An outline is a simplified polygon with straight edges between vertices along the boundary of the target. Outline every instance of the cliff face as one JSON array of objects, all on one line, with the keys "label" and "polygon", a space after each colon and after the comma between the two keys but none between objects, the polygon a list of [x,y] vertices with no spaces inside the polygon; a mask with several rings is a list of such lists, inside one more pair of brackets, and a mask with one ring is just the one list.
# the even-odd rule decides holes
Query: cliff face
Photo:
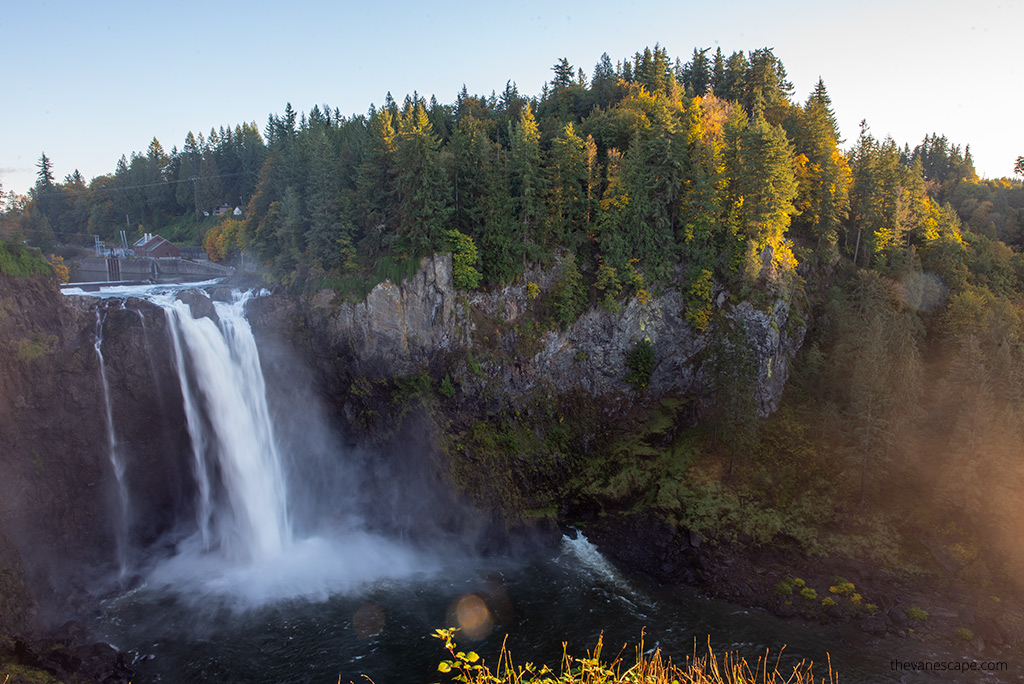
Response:
[{"label": "cliff face", "polygon": [[[515,409],[565,395],[582,396],[609,416],[623,415],[636,405],[668,396],[687,397],[697,405],[713,400],[708,367],[718,330],[698,334],[687,322],[683,293],[670,290],[646,302],[631,298],[615,312],[593,307],[566,329],[553,328],[543,307],[559,275],[557,268],[527,274],[541,294],[519,285],[488,293],[459,293],[453,287],[451,257],[427,258],[415,276],[399,284],[381,283],[361,302],[353,304],[325,291],[307,300],[278,295],[250,300],[248,316],[259,338],[269,388],[292,386],[299,367],[312,371],[304,382],[329,397],[328,419],[352,425],[366,415],[373,431],[383,427],[386,458],[371,458],[371,480],[406,487],[396,501],[423,500],[424,485],[447,511],[455,501],[441,444],[448,426],[436,424],[437,416],[396,400],[402,391],[419,392],[415,383],[402,386],[395,378],[426,378],[436,392],[446,376],[460,388],[444,420],[463,421],[460,430],[492,409]],[[0,604],[0,626],[23,624],[32,614],[33,596],[17,588],[26,582],[45,613],[69,613],[60,601],[91,588],[116,568],[118,544],[143,549],[192,513],[190,446],[164,310],[146,301],[62,296],[50,280],[5,278],[0,286],[0,569],[6,601]],[[767,298],[760,304],[730,302],[727,293],[718,293],[719,324],[745,331],[757,377],[756,394],[762,414],[775,410],[803,335],[785,297]],[[118,452],[125,461],[130,518],[119,520],[119,489],[113,470],[97,335],[101,344]],[[627,356],[641,338],[651,341],[656,358],[647,389],[639,393],[625,380]],[[439,523],[454,530],[472,517],[477,528],[495,531],[488,519],[471,514]],[[181,295],[200,316],[210,299]],[[482,472],[493,466],[476,463],[470,453],[464,467]],[[514,458],[501,468],[530,470]],[[287,362],[296,349],[304,358],[295,366]],[[523,474],[523,491],[529,491],[534,475]],[[271,401],[296,402],[302,398],[282,396]],[[436,514],[425,509],[416,515],[425,518]],[[285,374],[292,383],[274,381]]]},{"label": "cliff face", "polygon": [[[450,255],[426,258],[416,276],[397,285],[387,280],[373,289],[364,303],[341,302],[335,294],[325,291],[311,298],[305,316],[315,349],[337,356],[340,352],[355,365],[355,372],[388,376],[413,374],[432,368],[452,366],[445,359],[455,354],[475,354],[478,373],[461,372],[457,380],[470,391],[488,385],[513,403],[538,391],[547,395],[579,390],[623,408],[640,399],[626,380],[626,357],[640,339],[648,339],[655,349],[655,363],[645,396],[649,398],[672,394],[706,398],[711,390],[706,363],[713,352],[714,329],[701,334],[688,325],[683,293],[670,290],[644,303],[633,297],[615,312],[592,306],[571,327],[533,334],[526,325],[531,307],[537,306],[525,286],[511,286],[492,293],[457,293],[453,286]],[[733,305],[725,292],[716,299],[726,322],[745,331],[757,378],[756,399],[762,416],[775,411],[789,374],[790,362],[802,343],[805,327],[791,320],[790,300],[782,296],[770,299],[756,308],[749,300]],[[544,290],[552,287],[557,271],[528,273],[528,279]]]},{"label": "cliff face", "polygon": [[[49,279],[2,278],[0,284],[0,497],[0,531],[16,548],[33,594],[44,609],[39,617],[45,622],[49,608],[61,614],[60,603],[99,585],[95,581],[116,566],[118,530],[124,530],[125,544],[144,544],[169,526],[179,506],[183,484],[179,455],[189,448],[179,401],[166,400],[178,387],[170,364],[153,362],[160,357],[170,358],[163,312],[145,302],[64,297]],[[131,518],[120,521],[119,493],[111,462],[104,391],[95,344],[100,331],[110,393],[112,414],[120,449],[127,461],[128,489],[134,493]]]}]

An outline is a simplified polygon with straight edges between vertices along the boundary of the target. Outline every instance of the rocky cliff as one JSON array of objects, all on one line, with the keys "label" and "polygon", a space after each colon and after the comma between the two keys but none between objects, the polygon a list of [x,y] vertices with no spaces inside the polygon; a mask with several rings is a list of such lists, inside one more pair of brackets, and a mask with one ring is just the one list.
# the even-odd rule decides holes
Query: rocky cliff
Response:
[{"label": "rocky cliff", "polygon": [[[249,301],[249,318],[268,351],[264,363],[270,387],[286,385],[273,377],[312,370],[307,381],[328,399],[327,417],[351,428],[362,420],[365,435],[389,441],[388,453],[414,450],[418,457],[373,459],[372,479],[403,483],[412,501],[418,488],[429,487],[437,501],[451,503],[451,477],[471,491],[481,471],[501,470],[519,492],[511,507],[549,506],[558,491],[534,498],[529,492],[549,478],[565,477],[565,443],[551,448],[550,460],[529,461],[508,434],[510,445],[495,462],[482,462],[472,446],[494,441],[472,423],[489,415],[541,414],[530,429],[540,436],[546,415],[573,418],[571,405],[550,409],[569,394],[610,419],[667,396],[682,397],[697,407],[713,399],[708,367],[721,326],[744,330],[757,376],[756,395],[761,413],[775,410],[803,333],[785,296],[734,303],[726,292],[717,292],[718,326],[700,334],[687,324],[683,293],[670,289],[648,300],[628,299],[615,312],[593,306],[565,329],[551,324],[549,296],[559,277],[559,266],[527,273],[526,282],[494,292],[459,292],[453,288],[451,256],[427,258],[413,277],[400,283],[382,282],[362,302],[350,302],[327,290],[307,299],[281,294]],[[55,603],[87,588],[117,565],[118,544],[144,549],[191,512],[190,447],[165,315],[159,307],[144,301],[62,296],[48,279],[5,278],[0,287],[0,528],[19,553],[1,552],[0,572],[9,586],[22,582],[17,556],[44,616]],[[656,360],[643,392],[626,382],[626,357],[640,339],[651,342]],[[106,403],[108,395],[119,454],[125,459],[131,517],[119,521],[119,487],[113,472]],[[409,403],[425,386],[450,398],[443,413]],[[5,619],[23,622],[31,612],[32,597],[25,595],[4,610]],[[454,528],[471,518],[479,529],[492,524],[470,515],[440,523]],[[210,299],[182,294],[199,316]],[[486,485],[471,498],[485,509],[493,492]],[[300,364],[285,361],[296,349],[307,359]],[[103,356],[109,395],[103,387],[99,355]],[[453,433],[464,445],[445,444]]]},{"label": "rocky cliff", "polygon": [[[558,267],[530,272],[524,280],[537,285],[539,294],[531,296],[527,285],[514,285],[489,293],[464,293],[454,290],[450,254],[425,259],[415,276],[397,285],[387,280],[374,288],[363,303],[344,301],[332,291],[322,291],[310,299],[303,316],[317,349],[355,364],[358,372],[390,376],[415,374],[431,368],[449,368],[466,390],[479,393],[486,385],[513,402],[539,392],[548,395],[579,390],[623,408],[637,401],[673,394],[707,399],[711,390],[706,364],[720,326],[700,333],[688,325],[684,293],[672,289],[646,301],[631,297],[616,312],[593,306],[566,330],[542,323],[535,314],[558,277]],[[758,306],[750,301],[732,302],[727,292],[719,291],[716,301],[724,325],[744,329],[757,376],[756,399],[762,416],[775,411],[787,380],[791,361],[802,342],[806,327],[792,316],[789,296],[764,297]],[[626,380],[626,357],[638,341],[645,339],[654,346],[655,362],[645,395],[639,397]],[[471,372],[451,365],[451,357],[472,355]]]},{"label": "rocky cliff", "polygon": [[[153,362],[170,354],[162,311],[146,302],[64,297],[50,278],[33,278],[0,278],[0,502],[0,530],[17,550],[33,594],[43,608],[37,616],[41,623],[65,619],[68,608],[62,603],[95,590],[116,564],[119,533],[127,544],[145,544],[169,527],[180,506],[184,481],[179,455],[189,449],[179,402],[165,399],[177,386],[170,364]],[[121,452],[126,455],[128,488],[142,494],[132,504],[133,517],[120,521],[119,493],[111,462],[105,397],[96,343],[101,334],[113,419]]]}]

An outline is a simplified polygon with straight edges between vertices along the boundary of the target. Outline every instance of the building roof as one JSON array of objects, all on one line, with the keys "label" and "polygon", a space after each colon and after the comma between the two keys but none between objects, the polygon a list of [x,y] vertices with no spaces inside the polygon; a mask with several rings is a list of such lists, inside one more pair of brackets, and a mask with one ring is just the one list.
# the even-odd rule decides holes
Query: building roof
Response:
[{"label": "building roof", "polygon": [[167,244],[178,249],[171,242],[160,236],[147,233],[132,245],[137,256],[148,256],[157,248],[164,244]]}]

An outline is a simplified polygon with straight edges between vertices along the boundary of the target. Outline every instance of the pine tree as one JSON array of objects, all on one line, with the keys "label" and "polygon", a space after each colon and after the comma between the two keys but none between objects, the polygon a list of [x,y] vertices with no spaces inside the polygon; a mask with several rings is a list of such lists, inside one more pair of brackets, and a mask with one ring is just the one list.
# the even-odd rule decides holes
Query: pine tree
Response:
[{"label": "pine tree", "polygon": [[307,239],[312,257],[327,269],[350,266],[354,263],[354,253],[351,224],[343,219],[341,204],[341,185],[335,153],[324,131],[320,129],[313,132],[310,181],[310,186],[307,192],[307,201],[310,217],[310,223]]},{"label": "pine tree", "polygon": [[450,190],[439,157],[439,142],[434,135],[422,103],[409,104],[405,108],[400,119],[395,148],[396,175],[395,182],[399,240],[408,256],[418,256],[442,247],[443,235],[451,210],[449,204]]},{"label": "pine tree", "polygon": [[820,79],[805,105],[790,118],[790,125],[795,151],[799,155],[797,166],[798,170],[799,192],[795,201],[799,214],[794,220],[794,231],[817,240],[820,249],[826,254],[832,254],[841,228],[849,213],[849,190],[852,180],[848,163],[838,149],[838,130],[824,82]]},{"label": "pine tree", "polygon": [[385,108],[371,111],[368,125],[369,136],[356,179],[356,206],[364,232],[377,237],[378,241],[396,230],[395,219],[395,181],[396,169],[395,152],[396,136],[390,111]]},{"label": "pine tree", "polygon": [[52,161],[42,152],[39,162],[36,165],[39,170],[37,173],[37,179],[35,187],[39,191],[48,191],[53,188],[54,178],[52,171]]},{"label": "pine tree", "polygon": [[543,242],[543,222],[545,189],[541,166],[540,134],[531,108],[528,104],[523,109],[512,135],[510,163],[510,183],[511,195],[517,217],[522,224],[524,237],[536,246]]},{"label": "pine tree", "polygon": [[797,185],[794,173],[792,148],[782,126],[768,124],[760,110],[756,110],[753,118],[740,135],[731,173],[735,195],[740,203],[739,212],[741,234],[748,240],[747,267],[748,278],[763,274],[766,269],[793,267],[792,252],[785,238],[791,215],[797,210],[793,204],[797,191]]},{"label": "pine tree", "polygon": [[548,203],[550,232],[556,243],[574,249],[581,243],[585,233],[588,215],[589,182],[586,143],[576,132],[572,122],[564,126],[560,135],[553,140],[547,164],[548,175]]}]

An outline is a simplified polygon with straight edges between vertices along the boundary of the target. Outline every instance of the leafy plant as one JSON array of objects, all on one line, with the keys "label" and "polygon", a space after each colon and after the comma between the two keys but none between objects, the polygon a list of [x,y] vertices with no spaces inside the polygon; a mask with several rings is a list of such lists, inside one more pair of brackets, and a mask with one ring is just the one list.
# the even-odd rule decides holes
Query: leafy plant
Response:
[{"label": "leafy plant", "polygon": [[929,616],[928,612],[916,606],[911,606],[906,612],[907,616],[911,619],[917,622],[923,622],[927,621]]},{"label": "leafy plant", "polygon": [[[537,665],[531,662],[518,666],[512,662],[511,655],[503,643],[496,668],[493,672],[476,652],[459,650],[455,640],[456,628],[437,629],[432,636],[441,640],[449,656],[438,664],[438,672],[450,676],[448,681],[463,684],[677,684],[683,682],[690,684],[813,684],[812,664],[803,662],[788,673],[779,672],[777,659],[770,671],[768,654],[761,656],[753,667],[746,661],[734,654],[727,653],[720,659],[709,646],[706,655],[688,657],[686,665],[681,667],[664,658],[658,648],[651,653],[645,652],[642,639],[637,647],[635,664],[627,668],[620,657],[608,662],[602,660],[603,639],[599,637],[596,647],[587,657],[578,658],[566,653],[564,644],[561,669],[558,673],[546,664]],[[830,671],[829,682],[834,679]]]},{"label": "leafy plant", "polygon": [[647,338],[637,342],[631,351],[627,354],[626,361],[627,374],[625,380],[634,386],[638,391],[647,387],[653,371],[655,360],[653,346]]},{"label": "leafy plant", "polygon": [[474,289],[479,285],[482,275],[475,267],[479,260],[478,250],[472,238],[456,230],[449,230],[445,232],[453,254],[453,276],[454,284],[457,289]]}]

